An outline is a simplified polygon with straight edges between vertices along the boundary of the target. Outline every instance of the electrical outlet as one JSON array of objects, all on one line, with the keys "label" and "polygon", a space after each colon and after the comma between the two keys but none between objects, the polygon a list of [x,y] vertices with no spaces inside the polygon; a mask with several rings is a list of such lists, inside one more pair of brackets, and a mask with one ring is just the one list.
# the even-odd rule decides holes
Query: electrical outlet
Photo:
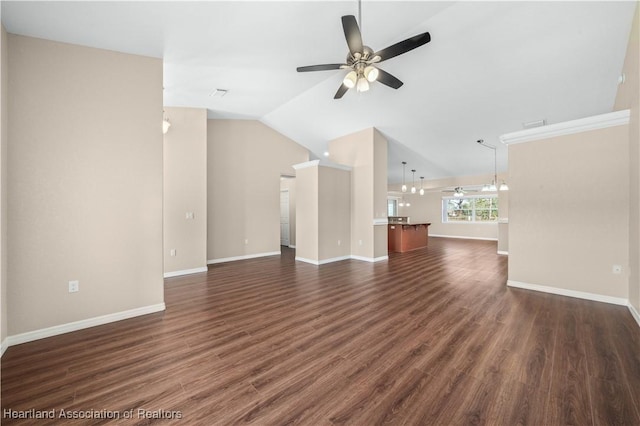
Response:
[{"label": "electrical outlet", "polygon": [[363,245],[363,241],[361,240],[359,240],[359,245],[362,246]]},{"label": "electrical outlet", "polygon": [[177,250],[175,249],[170,249],[170,256],[175,257],[177,254]]},{"label": "electrical outlet", "polygon": [[612,268],[612,273],[615,274],[621,274],[622,272],[622,266],[620,265],[613,265]]},{"label": "electrical outlet", "polygon": [[188,219],[194,219],[194,212],[186,212],[185,216],[187,220]]},{"label": "electrical outlet", "polygon": [[341,246],[341,240],[338,240],[337,242],[338,246]]},{"label": "electrical outlet", "polygon": [[79,290],[79,281],[75,280],[68,282],[68,289],[69,293],[78,292]]},{"label": "electrical outlet", "polygon": [[249,241],[248,239],[245,239],[244,242],[245,245],[248,245]]}]

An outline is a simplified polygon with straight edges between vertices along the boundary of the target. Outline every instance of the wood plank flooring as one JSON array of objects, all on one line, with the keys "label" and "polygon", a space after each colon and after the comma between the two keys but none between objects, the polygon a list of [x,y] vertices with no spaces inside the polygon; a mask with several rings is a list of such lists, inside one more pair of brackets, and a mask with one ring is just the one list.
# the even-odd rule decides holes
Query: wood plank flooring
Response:
[{"label": "wood plank flooring", "polygon": [[[165,280],[166,311],[8,348],[2,359],[1,385],[2,424],[173,424],[206,425],[247,424],[360,425],[481,425],[640,425],[640,329],[626,308],[506,287],[507,258],[495,254],[495,242],[431,239],[427,248],[407,253],[392,253],[388,262],[345,261],[318,267],[294,261],[294,251],[283,248],[283,255],[211,266],[209,272]],[[86,415],[114,412],[120,419],[9,419],[6,410],[53,410]],[[139,418],[138,408],[146,414],[174,419]]]}]

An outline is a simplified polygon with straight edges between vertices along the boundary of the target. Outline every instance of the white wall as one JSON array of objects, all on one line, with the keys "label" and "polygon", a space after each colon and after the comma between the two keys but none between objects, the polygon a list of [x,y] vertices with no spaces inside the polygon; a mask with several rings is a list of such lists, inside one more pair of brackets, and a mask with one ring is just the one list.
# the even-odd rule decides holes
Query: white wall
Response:
[{"label": "white wall", "polygon": [[[8,332],[10,336],[120,312],[144,309],[163,310],[162,240],[162,60],[12,35],[8,36],[9,85],[8,180]],[[79,280],[80,292],[68,293],[69,280]]]},{"label": "white wall", "polygon": [[[164,276],[173,276],[189,272],[206,271],[207,267],[206,247],[207,242],[207,109],[199,108],[165,107],[165,117],[170,120],[171,126],[163,139],[164,165],[163,206]],[[193,219],[187,219],[187,213],[193,213]],[[176,256],[170,255],[173,249]]]}]

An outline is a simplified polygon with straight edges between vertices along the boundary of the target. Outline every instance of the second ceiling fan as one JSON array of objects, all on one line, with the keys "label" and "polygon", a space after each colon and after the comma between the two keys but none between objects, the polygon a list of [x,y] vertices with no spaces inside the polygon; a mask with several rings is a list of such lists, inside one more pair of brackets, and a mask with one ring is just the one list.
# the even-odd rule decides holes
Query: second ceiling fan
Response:
[{"label": "second ceiling fan", "polygon": [[357,91],[363,92],[369,89],[369,83],[378,81],[396,90],[404,84],[399,79],[376,66],[379,63],[410,51],[427,43],[431,40],[429,32],[422,33],[392,45],[375,53],[369,46],[363,45],[361,34],[356,18],[352,14],[341,17],[344,32],[349,51],[347,55],[346,63],[327,64],[297,67],[298,72],[320,71],[340,69],[345,69],[349,70],[333,99],[341,99],[348,89],[355,87]]}]

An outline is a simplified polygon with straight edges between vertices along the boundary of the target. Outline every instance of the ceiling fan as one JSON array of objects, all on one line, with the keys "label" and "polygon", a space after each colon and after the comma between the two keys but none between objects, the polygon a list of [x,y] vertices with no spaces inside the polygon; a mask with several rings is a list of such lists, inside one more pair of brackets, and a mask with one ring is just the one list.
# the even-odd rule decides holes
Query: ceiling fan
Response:
[{"label": "ceiling fan", "polygon": [[455,198],[456,197],[461,197],[465,195],[466,193],[471,192],[479,192],[475,189],[465,189],[461,187],[457,187],[453,189],[442,190],[443,193],[454,193]]},{"label": "ceiling fan", "polygon": [[403,84],[399,79],[376,66],[379,63],[410,51],[427,43],[431,40],[429,31],[409,38],[376,52],[367,46],[363,45],[361,34],[356,18],[352,14],[341,17],[344,32],[349,51],[345,64],[327,64],[297,67],[298,72],[320,71],[340,69],[346,69],[350,70],[345,77],[342,84],[336,93],[333,99],[341,99],[348,89],[355,87],[358,92],[363,92],[369,90],[369,84],[376,80],[394,89],[400,88]]}]

